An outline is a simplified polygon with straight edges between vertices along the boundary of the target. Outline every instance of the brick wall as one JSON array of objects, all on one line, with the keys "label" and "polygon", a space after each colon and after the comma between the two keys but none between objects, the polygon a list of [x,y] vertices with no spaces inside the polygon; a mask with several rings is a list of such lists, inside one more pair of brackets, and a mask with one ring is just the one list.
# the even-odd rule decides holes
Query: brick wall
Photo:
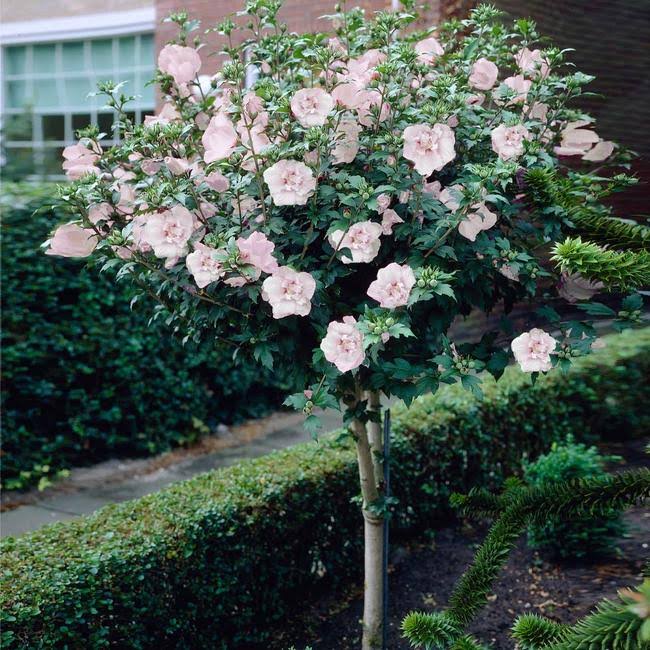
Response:
[{"label": "brick wall", "polygon": [[[182,9],[187,11],[191,17],[202,20],[202,28],[213,26],[226,16],[243,8],[243,0],[156,0],[156,13],[159,21],[166,17],[170,12]],[[292,31],[300,32],[315,31],[328,31],[330,22],[319,17],[333,13],[336,0],[286,0],[279,15]],[[223,43],[223,38],[216,34],[201,37],[211,47],[205,48],[204,61],[205,69],[201,71],[208,74],[217,68],[214,57],[207,57],[207,53],[217,50]],[[348,7],[356,6],[363,7],[367,13],[390,8],[391,4],[390,0],[358,0],[346,2]],[[176,34],[175,25],[164,23],[156,31],[156,45],[158,50]],[[427,24],[437,24],[439,0],[431,0],[422,27]]]},{"label": "brick wall", "polygon": [[[549,36],[558,47],[576,49],[569,56],[579,70],[597,77],[587,89],[604,96],[584,99],[581,106],[597,119],[596,129],[601,137],[619,142],[640,154],[641,158],[634,163],[632,170],[642,180],[639,185],[613,197],[610,202],[621,216],[648,213],[648,188],[650,184],[650,90],[648,71],[650,56],[650,3],[646,0],[557,0],[490,0],[513,17],[532,17],[537,23],[540,33]],[[475,3],[468,0],[445,0],[460,4],[465,12]]]}]

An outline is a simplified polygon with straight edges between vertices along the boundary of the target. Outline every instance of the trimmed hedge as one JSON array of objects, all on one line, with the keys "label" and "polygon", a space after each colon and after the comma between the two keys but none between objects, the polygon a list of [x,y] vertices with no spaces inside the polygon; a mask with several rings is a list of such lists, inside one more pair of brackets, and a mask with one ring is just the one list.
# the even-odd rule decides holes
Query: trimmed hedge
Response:
[{"label": "trimmed hedge", "polygon": [[[357,577],[362,542],[360,513],[353,499],[359,491],[355,456],[349,444],[329,435],[318,444],[310,443],[191,479],[139,500],[102,509],[89,517],[45,528],[2,543],[3,648],[270,648],[270,630],[310,602],[321,590]],[[448,498],[452,491],[466,492],[472,485],[493,485],[521,466],[522,453],[536,454],[570,433],[582,439],[609,433],[626,437],[646,430],[650,421],[650,328],[609,338],[606,350],[578,361],[566,376],[556,371],[531,386],[529,378],[511,367],[499,383],[487,382],[482,400],[454,386],[418,401],[409,409],[394,410],[393,487],[399,501],[393,526],[396,534],[421,531],[448,513]]]},{"label": "trimmed hedge", "polygon": [[[54,226],[66,218],[58,210],[46,207],[54,201],[55,186],[4,185],[1,199],[3,252],[2,276],[3,438],[3,485],[20,488],[71,464],[84,464],[116,456],[156,453],[197,438],[205,426],[255,416],[279,405],[287,387],[279,377],[259,368],[259,364],[233,364],[230,351],[216,352],[206,346],[198,350],[174,340],[164,324],[147,326],[151,311],[147,304],[132,312],[127,283],[117,286],[110,275],[81,270],[84,261],[47,257],[39,247]],[[254,391],[255,400],[240,398]]]}]

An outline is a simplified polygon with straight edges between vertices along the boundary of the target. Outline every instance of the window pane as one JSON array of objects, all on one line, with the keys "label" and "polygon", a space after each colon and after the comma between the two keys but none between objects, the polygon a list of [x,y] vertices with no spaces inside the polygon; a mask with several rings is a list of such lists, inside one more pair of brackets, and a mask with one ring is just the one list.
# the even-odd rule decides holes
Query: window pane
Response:
[{"label": "window pane", "polygon": [[81,77],[79,78],[68,78],[65,82],[66,95],[65,100],[65,105],[73,107],[79,106],[84,107],[90,105],[87,98],[87,94],[95,90],[95,86],[92,79],[85,77]]},{"label": "window pane", "polygon": [[5,47],[6,63],[6,74],[11,75],[25,74],[26,70],[26,47],[24,46]]},{"label": "window pane", "polygon": [[139,101],[141,104],[151,106],[155,105],[155,92],[153,84],[152,85],[142,87],[140,93],[142,97]]},{"label": "window pane", "polygon": [[152,34],[142,34],[140,37],[140,60],[137,65],[151,67],[153,72],[153,67],[155,63],[154,56],[154,42]]},{"label": "window pane", "polygon": [[42,115],[42,121],[43,139],[46,141],[61,141],[65,140],[65,136],[64,115]]},{"label": "window pane", "polygon": [[3,119],[3,123],[4,139],[11,141],[32,141],[32,114],[27,112],[17,115],[5,115]]},{"label": "window pane", "polygon": [[79,72],[85,70],[85,62],[83,42],[64,42],[62,45],[62,58],[63,72]]},{"label": "window pane", "polygon": [[138,89],[135,82],[135,75],[127,73],[121,70],[118,77],[118,82],[125,82],[125,86],[121,89],[123,93],[128,96],[132,96],[138,94]]},{"label": "window pane", "polygon": [[72,129],[75,133],[77,130],[85,128],[91,124],[91,118],[90,114],[72,114]]},{"label": "window pane", "polygon": [[135,37],[125,37],[118,40],[118,48],[119,56],[118,58],[120,70],[132,68],[140,63],[136,61],[135,48]]},{"label": "window pane", "polygon": [[41,79],[34,83],[35,99],[35,105],[40,108],[57,107],[64,103],[59,96],[56,80],[52,79]]},{"label": "window pane", "polygon": [[64,173],[62,169],[62,156],[63,148],[58,147],[52,148],[47,147],[43,152],[43,173],[47,175],[61,175]]},{"label": "window pane", "polygon": [[101,132],[103,132],[107,134],[109,138],[112,138],[113,113],[99,113],[97,117],[98,117],[98,126]]},{"label": "window pane", "polygon": [[38,74],[53,73],[56,71],[56,65],[55,44],[40,44],[33,46],[33,72]]},{"label": "window pane", "polygon": [[105,78],[110,78],[112,75],[113,64],[112,41],[111,39],[103,39],[99,40],[93,40],[91,43],[91,62],[94,73],[103,72],[108,73]]},{"label": "window pane", "polygon": [[29,98],[27,96],[27,87],[25,81],[8,81],[6,87],[7,91],[6,104],[7,108],[24,108],[29,102]]}]

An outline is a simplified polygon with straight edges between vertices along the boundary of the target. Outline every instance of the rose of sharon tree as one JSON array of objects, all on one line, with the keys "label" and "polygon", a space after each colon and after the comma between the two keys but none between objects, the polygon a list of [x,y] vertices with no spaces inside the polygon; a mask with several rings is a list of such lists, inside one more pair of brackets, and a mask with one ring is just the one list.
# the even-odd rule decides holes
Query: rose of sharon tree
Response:
[{"label": "rose of sharon tree", "polygon": [[[566,155],[578,164],[606,166],[625,163],[630,155],[596,135],[588,117],[570,105],[590,79],[564,64],[564,51],[535,49],[535,24],[523,20],[506,30],[493,7],[480,7],[470,19],[425,32],[408,31],[412,13],[379,13],[369,22],[360,10],[336,11],[332,34],[292,34],[277,21],[278,1],[251,1],[238,18],[243,27],[228,19],[214,28],[223,36],[222,65],[199,55],[198,25],[180,13],[169,18],[180,26],[178,39],[161,50],[156,80],[164,101],[157,115],[135,126],[124,111],[129,98],[114,83],[100,86],[116,113],[121,144],[104,150],[100,133],[91,127],[80,133],[79,143],[66,149],[64,167],[73,183],[60,190],[75,220],[58,228],[49,242],[48,254],[94,258],[156,302],[154,317],[164,317],[184,338],[230,347],[236,356],[250,355],[264,366],[288,366],[299,389],[286,403],[304,411],[308,429],[318,431],[317,407],[342,408],[357,449],[365,531],[365,595],[363,648],[379,648],[382,635],[382,524],[388,510],[383,491],[380,395],[409,400],[442,384],[459,381],[468,389],[480,393],[481,370],[499,377],[513,352],[525,373],[545,372],[589,351],[596,336],[590,322],[562,322],[551,301],[586,300],[605,288],[582,263],[587,245],[597,262],[608,251],[573,237],[550,259],[551,248],[574,230],[570,210],[557,198],[540,207],[544,192],[603,209],[598,198],[633,181],[622,174],[607,181],[584,170],[554,177]],[[548,332],[538,327],[517,335],[503,316],[503,332],[491,331],[473,344],[454,345],[446,335],[453,319],[474,310],[508,312],[515,301],[547,302],[540,315],[549,321]],[[606,277],[607,288],[635,286],[623,273]],[[623,317],[638,318],[638,298],[628,297]],[[243,45],[233,46],[235,29],[245,30]],[[609,314],[606,306],[587,305],[595,313]]]}]

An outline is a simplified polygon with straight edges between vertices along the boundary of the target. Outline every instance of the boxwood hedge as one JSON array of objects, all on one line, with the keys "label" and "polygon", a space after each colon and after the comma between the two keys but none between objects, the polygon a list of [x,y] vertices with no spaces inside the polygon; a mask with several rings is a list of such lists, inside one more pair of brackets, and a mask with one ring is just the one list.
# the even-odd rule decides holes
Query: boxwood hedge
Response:
[{"label": "boxwood hedge", "polygon": [[[106,507],[89,517],[51,526],[2,543],[3,648],[213,648],[246,649],[274,647],[269,631],[309,603],[321,590],[357,577],[362,539],[358,507],[351,502],[359,490],[355,457],[348,441],[335,436],[199,476],[133,502]],[[419,400],[409,409],[394,409],[393,482],[398,503],[393,524],[396,535],[422,531],[447,514],[448,494],[478,484],[491,485],[520,466],[523,453],[536,454],[569,432],[581,439],[602,435],[627,436],[645,431],[650,421],[650,330],[610,337],[605,351],[578,361],[568,374],[553,373],[531,386],[530,379],[511,367],[499,383],[488,382],[482,400],[454,386]]]},{"label": "boxwood hedge", "polygon": [[[84,261],[47,257],[39,248],[53,227],[65,218],[52,206],[55,189],[53,185],[4,184],[1,198],[3,254],[2,272],[3,442],[2,446],[3,484],[7,487],[21,487],[68,465],[94,462],[109,457],[159,452],[198,436],[202,423],[209,425],[257,415],[280,404],[286,387],[279,377],[259,369],[258,364],[234,364],[227,353],[185,347],[173,340],[163,324],[148,327],[149,305],[131,311],[128,285],[117,285],[109,275],[79,270]],[[237,399],[254,390],[256,400]]]}]

